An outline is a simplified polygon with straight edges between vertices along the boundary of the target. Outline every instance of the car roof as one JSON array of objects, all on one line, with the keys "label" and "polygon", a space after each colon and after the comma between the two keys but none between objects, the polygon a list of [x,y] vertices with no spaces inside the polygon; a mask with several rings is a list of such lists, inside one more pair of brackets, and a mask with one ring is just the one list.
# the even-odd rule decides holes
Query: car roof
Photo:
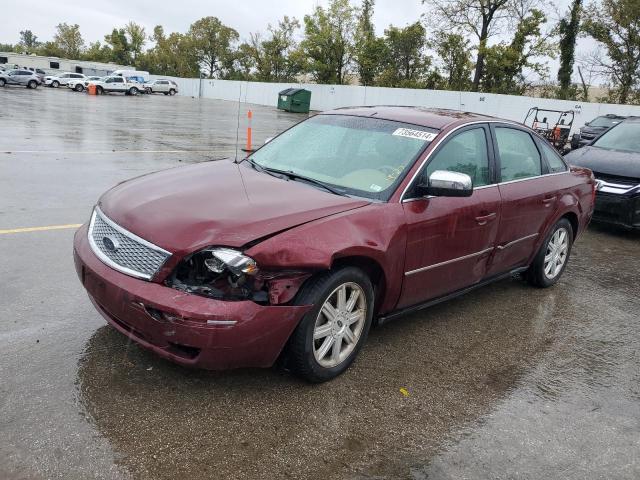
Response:
[{"label": "car roof", "polygon": [[324,115],[346,115],[368,117],[372,117],[417,125],[437,129],[442,129],[450,125],[458,123],[463,123],[471,121],[496,120],[494,117],[450,109],[431,108],[412,106],[389,106],[383,105],[378,106],[346,107],[328,111],[321,113]]}]

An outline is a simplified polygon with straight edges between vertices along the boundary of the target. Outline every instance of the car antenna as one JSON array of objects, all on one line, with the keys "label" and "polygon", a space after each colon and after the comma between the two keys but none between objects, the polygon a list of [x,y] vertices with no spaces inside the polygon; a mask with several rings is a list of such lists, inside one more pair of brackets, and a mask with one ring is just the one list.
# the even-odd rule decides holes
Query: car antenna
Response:
[{"label": "car antenna", "polygon": [[239,138],[240,116],[241,102],[242,88],[242,84],[243,83],[239,82],[239,93],[238,97],[237,118],[236,138],[235,147],[235,157],[234,161],[236,164],[239,163],[238,158],[238,148]]}]

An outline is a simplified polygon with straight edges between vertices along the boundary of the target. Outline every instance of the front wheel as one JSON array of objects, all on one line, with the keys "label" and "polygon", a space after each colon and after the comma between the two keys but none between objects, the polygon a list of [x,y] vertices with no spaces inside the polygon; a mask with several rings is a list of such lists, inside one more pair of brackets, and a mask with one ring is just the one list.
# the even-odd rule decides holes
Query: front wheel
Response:
[{"label": "front wheel", "polygon": [[176,94],[176,90],[175,89],[171,89],[169,92],[169,94],[173,96],[174,95]]},{"label": "front wheel", "polygon": [[36,89],[37,87],[37,82],[33,80],[32,80],[28,82],[27,87],[28,88],[32,89]]},{"label": "front wheel", "polygon": [[138,94],[139,92],[137,88],[133,87],[131,87],[128,92],[129,94],[134,96]]},{"label": "front wheel", "polygon": [[538,287],[545,288],[553,285],[558,281],[565,269],[570,255],[573,239],[573,229],[571,224],[566,218],[562,218],[554,225],[549,234],[543,243],[526,273],[526,278],[529,283]]},{"label": "front wheel", "polygon": [[84,88],[82,84],[77,84],[74,88],[75,91],[78,92],[82,92]]},{"label": "front wheel", "polygon": [[98,95],[102,95],[104,94],[104,90],[103,87],[99,86],[97,86],[96,89],[96,94]]},{"label": "front wheel", "polygon": [[6,83],[5,79],[1,78],[0,79],[0,87],[4,87],[6,84]]},{"label": "front wheel", "polygon": [[58,88],[60,84],[58,81],[53,81],[51,84],[52,87],[54,88]]},{"label": "front wheel", "polygon": [[371,282],[367,275],[358,268],[348,267],[323,274],[311,280],[303,288],[295,303],[302,305],[313,305],[312,309],[305,315],[290,338],[287,351],[289,364],[294,373],[309,381],[318,383],[330,380],[344,372],[352,363],[366,340],[373,316],[374,294]]}]

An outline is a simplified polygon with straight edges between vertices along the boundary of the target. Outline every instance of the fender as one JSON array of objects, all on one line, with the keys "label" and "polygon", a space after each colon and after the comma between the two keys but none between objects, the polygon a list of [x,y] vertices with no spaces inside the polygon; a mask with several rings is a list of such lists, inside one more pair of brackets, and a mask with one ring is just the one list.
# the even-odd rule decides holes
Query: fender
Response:
[{"label": "fender", "polygon": [[406,246],[406,229],[402,207],[397,203],[376,203],[361,208],[336,214],[306,223],[269,238],[244,252],[250,256],[263,268],[276,270],[285,269],[320,271],[331,269],[336,262],[349,257],[357,257],[371,260],[379,265],[382,270],[386,287],[379,308],[380,312],[391,310],[395,305],[400,295]]}]

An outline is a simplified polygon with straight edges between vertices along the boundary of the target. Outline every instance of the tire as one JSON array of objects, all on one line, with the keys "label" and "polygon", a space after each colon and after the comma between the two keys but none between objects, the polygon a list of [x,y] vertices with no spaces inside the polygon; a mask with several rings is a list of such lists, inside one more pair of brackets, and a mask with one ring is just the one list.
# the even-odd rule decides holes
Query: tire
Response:
[{"label": "tire", "polygon": [[[296,298],[295,303],[301,305],[313,305],[312,309],[304,316],[289,339],[285,353],[288,366],[298,376],[310,382],[319,383],[333,379],[345,371],[352,363],[365,342],[372,322],[374,301],[373,285],[367,275],[356,267],[347,267],[322,274],[308,281]],[[344,306],[340,310],[340,293],[343,289]],[[324,309],[328,303],[332,309]],[[337,314],[333,319],[329,315]],[[350,311],[352,319],[348,316]]]},{"label": "tire", "polygon": [[74,88],[75,91],[78,92],[82,92],[84,89],[83,85],[81,84],[76,84],[76,86]]},{"label": "tire", "polygon": [[6,84],[6,83],[5,79],[1,78],[0,79],[0,87],[4,87]]},{"label": "tire", "polygon": [[176,93],[175,89],[170,89],[169,94],[170,95],[172,96],[176,94]]},{"label": "tire", "polygon": [[528,270],[525,275],[526,280],[532,285],[541,288],[546,288],[556,284],[567,266],[571,251],[574,235],[573,229],[571,223],[565,218],[561,218],[553,227],[545,239]]},{"label": "tire", "polygon": [[170,95],[170,92],[163,92],[163,93],[165,96]]},{"label": "tire", "polygon": [[34,80],[30,80],[27,85],[27,88],[34,89],[36,89],[38,85],[36,81]]},{"label": "tire", "polygon": [[102,95],[104,94],[104,90],[103,87],[99,86],[97,86],[96,89],[96,94],[98,95]]},{"label": "tire", "polygon": [[52,87],[54,88],[58,88],[60,84],[58,81],[53,81],[51,84]]},{"label": "tire", "polygon": [[131,87],[128,92],[128,94],[133,96],[138,95],[139,92],[137,88],[133,87]]}]

